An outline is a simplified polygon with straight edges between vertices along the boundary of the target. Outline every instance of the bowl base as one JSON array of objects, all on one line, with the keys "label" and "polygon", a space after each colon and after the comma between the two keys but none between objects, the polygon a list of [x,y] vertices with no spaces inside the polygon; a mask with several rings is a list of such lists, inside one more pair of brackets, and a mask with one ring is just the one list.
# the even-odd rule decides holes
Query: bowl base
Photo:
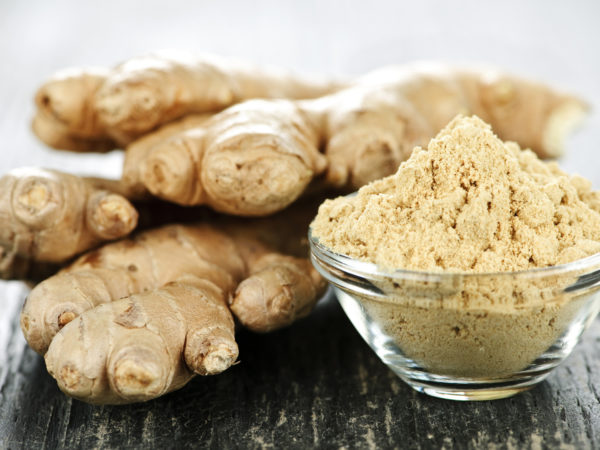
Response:
[{"label": "bowl base", "polygon": [[398,374],[401,379],[411,387],[417,391],[434,397],[459,401],[483,401],[507,398],[532,388],[538,383],[545,379],[548,374],[531,378],[527,380],[516,381],[504,383],[483,384],[479,383],[459,384],[450,382],[426,381],[419,379],[408,378]]}]

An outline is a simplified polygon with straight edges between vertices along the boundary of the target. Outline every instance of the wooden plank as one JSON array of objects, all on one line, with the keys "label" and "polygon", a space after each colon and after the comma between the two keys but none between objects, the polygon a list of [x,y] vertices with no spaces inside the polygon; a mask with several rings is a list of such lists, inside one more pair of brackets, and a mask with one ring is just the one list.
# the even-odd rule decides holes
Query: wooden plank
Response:
[{"label": "wooden plank", "polygon": [[[434,447],[478,448],[490,445],[514,447],[556,447],[562,443],[581,448],[600,446],[600,322],[596,321],[572,356],[546,381],[531,391],[506,400],[464,403],[439,400],[414,392],[382,364],[356,333],[335,301],[328,297],[313,315],[290,328],[268,335],[259,335],[243,332],[239,335],[241,363],[218,376],[197,378],[182,390],[144,404],[114,407],[95,407],[65,397],[46,373],[42,358],[26,348],[14,317],[11,321],[11,333],[0,352],[10,356],[0,378],[0,448],[30,447],[144,447],[199,446],[208,448],[325,447],[331,448]],[[16,305],[22,300],[22,289],[2,289],[2,298]]]}]

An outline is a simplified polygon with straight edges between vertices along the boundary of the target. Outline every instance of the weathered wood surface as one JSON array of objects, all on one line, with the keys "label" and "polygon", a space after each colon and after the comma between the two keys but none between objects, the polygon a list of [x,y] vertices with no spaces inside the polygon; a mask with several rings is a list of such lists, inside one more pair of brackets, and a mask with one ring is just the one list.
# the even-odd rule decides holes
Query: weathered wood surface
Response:
[{"label": "weathered wood surface", "polygon": [[116,407],[96,407],[66,398],[46,373],[42,358],[27,348],[20,334],[15,312],[25,292],[16,285],[2,287],[2,302],[8,301],[11,320],[2,319],[2,329],[9,325],[9,332],[0,335],[2,369],[0,373],[0,448],[184,447],[241,448],[277,447],[282,448],[337,447],[356,448],[428,448],[481,448],[485,446],[511,447],[556,448],[562,444],[574,448],[598,448],[600,444],[600,322],[596,321],[581,344],[563,366],[535,389],[506,400],[464,403],[439,400],[414,392],[381,363],[354,330],[335,301],[325,300],[311,317],[286,330],[263,336],[242,332],[239,336],[241,363],[219,376],[196,379],[182,390],[145,404]]},{"label": "weathered wood surface", "polygon": [[[507,400],[478,403],[460,403],[435,399],[413,392],[387,369],[359,337],[333,299],[325,300],[312,315],[289,329],[263,336],[240,332],[241,363],[215,378],[198,378],[180,391],[148,403],[122,407],[94,407],[66,398],[47,374],[42,358],[27,348],[18,325],[18,312],[28,290],[20,283],[0,282],[0,448],[114,448],[118,447],[307,448],[418,448],[600,448],[600,319],[595,322],[567,362],[535,389]],[[310,1],[289,3],[266,0],[259,2],[170,2],[166,9],[161,2],[87,2],[10,1],[0,4],[0,106],[0,135],[1,139],[0,174],[23,164],[35,164],[77,171],[117,174],[121,155],[75,155],[49,151],[32,137],[28,129],[33,89],[52,71],[71,64],[106,64],[156,47],[181,47],[230,54],[317,71],[358,72],[380,64],[429,57],[484,60],[575,89],[600,110],[599,9],[599,2],[522,2],[510,0],[496,4],[472,1],[465,9],[446,2],[416,2],[409,8],[405,1],[376,6],[356,0],[341,8],[332,2]],[[580,134],[570,141],[570,153],[562,164],[587,176],[600,188],[600,117],[596,111]]]}]

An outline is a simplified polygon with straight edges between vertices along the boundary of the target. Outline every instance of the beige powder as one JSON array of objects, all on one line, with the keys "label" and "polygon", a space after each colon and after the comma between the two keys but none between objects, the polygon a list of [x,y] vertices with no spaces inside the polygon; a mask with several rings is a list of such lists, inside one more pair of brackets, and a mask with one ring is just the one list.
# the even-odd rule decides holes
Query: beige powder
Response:
[{"label": "beige powder", "polygon": [[545,305],[530,306],[519,309],[461,309],[444,307],[433,309],[421,306],[417,302],[409,303],[397,296],[393,303],[383,303],[375,298],[363,297],[359,299],[367,315],[380,326],[382,332],[391,337],[406,356],[417,362],[423,367],[437,374],[465,377],[494,377],[510,375],[524,368],[549,348],[561,335],[567,327],[582,311],[587,312],[589,301],[587,297],[559,298]]},{"label": "beige powder", "polygon": [[[476,117],[457,117],[431,141],[427,150],[418,148],[394,175],[374,182],[360,189],[357,195],[324,202],[312,226],[312,233],[321,243],[335,252],[376,264],[384,271],[390,272],[399,269],[470,273],[515,271],[557,265],[600,252],[600,198],[586,179],[565,174],[555,163],[543,163],[531,151],[521,151],[515,143],[504,143],[495,136],[489,126]],[[563,289],[575,280],[574,275],[534,278],[501,274],[487,277],[456,277],[450,285],[380,278],[375,284],[389,296],[389,302],[367,296],[360,298],[363,309],[399,346],[405,354],[435,373],[469,377],[506,375],[524,368],[554,343],[589,300],[577,294],[566,294]]]},{"label": "beige powder", "polygon": [[504,143],[495,136],[488,125],[476,117],[457,117],[431,141],[427,150],[416,148],[411,157],[401,165],[396,174],[374,182],[360,189],[356,197],[325,201],[312,225],[313,234],[326,246],[339,253],[378,264],[383,269],[407,269],[482,272],[510,271],[555,265],[584,257],[600,251],[600,215],[581,200],[587,194],[592,204],[595,198],[586,182],[579,177],[570,178],[554,165],[544,164],[530,151],[521,152],[516,144]]}]

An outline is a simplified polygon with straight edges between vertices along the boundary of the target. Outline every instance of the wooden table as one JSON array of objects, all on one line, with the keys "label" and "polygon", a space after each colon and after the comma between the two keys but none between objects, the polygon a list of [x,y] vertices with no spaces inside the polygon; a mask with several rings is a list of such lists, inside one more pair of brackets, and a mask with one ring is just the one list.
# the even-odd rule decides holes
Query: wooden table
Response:
[{"label": "wooden table", "polygon": [[[94,407],[65,397],[45,370],[43,359],[27,348],[18,325],[18,312],[28,290],[19,282],[0,282],[0,448],[194,447],[363,448],[487,448],[600,448],[600,320],[596,320],[570,358],[547,379],[533,390],[505,400],[464,403],[440,400],[416,393],[392,374],[359,337],[333,298],[325,298],[310,317],[285,330],[263,336],[242,332],[238,335],[241,362],[219,376],[195,379],[184,389],[148,403],[117,407]],[[121,155],[75,155],[49,151],[32,137],[28,130],[33,90],[52,71],[71,64],[109,63],[154,47],[187,47],[247,57],[307,69],[333,72],[360,71],[379,64],[424,57],[486,60],[574,88],[600,110],[598,5],[588,1],[551,5],[541,1],[523,4],[510,0],[497,7],[474,1],[463,12],[444,2],[378,5],[354,1],[340,9],[332,2],[311,1],[285,4],[278,2],[170,2],[167,9],[158,2],[102,2],[91,8],[83,2],[11,1],[0,6],[0,99],[1,173],[27,163],[90,173],[117,174]],[[562,164],[587,176],[600,188],[599,160],[600,118],[594,113],[583,132],[570,141],[570,153]]]},{"label": "wooden table", "polygon": [[269,335],[239,334],[240,363],[218,376],[196,379],[179,391],[147,403],[127,406],[92,406],[64,397],[46,371],[42,358],[26,347],[16,320],[18,305],[27,292],[18,285],[4,284],[0,292],[3,301],[9,300],[11,320],[1,321],[0,354],[3,369],[0,373],[0,448],[76,447],[87,448],[143,447],[280,448],[370,448],[459,447],[480,448],[494,444],[503,447],[557,448],[561,444],[571,444],[576,448],[600,446],[600,322],[596,321],[572,356],[545,381],[532,390],[509,399],[486,402],[454,402],[437,399],[416,393],[385,367],[357,334],[334,299],[327,297],[310,317],[287,329]]}]

